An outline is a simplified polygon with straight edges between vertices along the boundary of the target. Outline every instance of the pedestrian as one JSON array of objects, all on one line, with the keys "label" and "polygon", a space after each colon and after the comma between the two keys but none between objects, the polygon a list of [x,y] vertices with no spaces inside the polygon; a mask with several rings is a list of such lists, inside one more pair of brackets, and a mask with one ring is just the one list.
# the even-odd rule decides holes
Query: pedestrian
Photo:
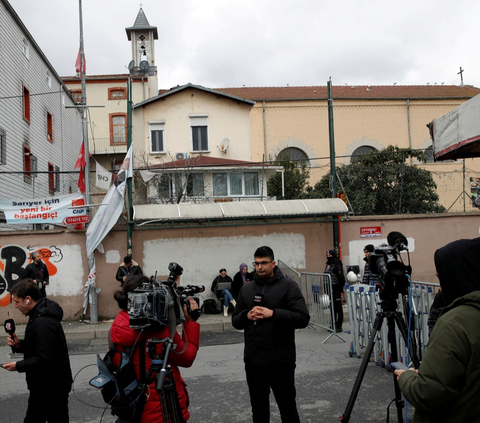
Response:
[{"label": "pedestrian", "polygon": [[243,330],[245,343],[244,354],[245,369],[254,423],[266,423],[270,421],[270,408],[269,395],[272,390],[280,412],[282,423],[296,423],[300,422],[296,404],[295,373],[296,362],[295,329],[307,327],[310,317],[304,298],[298,286],[293,280],[286,278],[276,265],[273,250],[266,245],[257,249],[254,254],[255,275],[253,281],[244,285],[240,291],[232,318],[232,324],[236,329]]},{"label": "pedestrian", "polygon": [[412,423],[434,423],[480,422],[480,334],[478,324],[480,316],[480,238],[457,240],[435,251],[434,261],[446,306],[442,310],[429,339],[426,351],[418,371],[407,371],[395,370],[400,388],[405,398],[416,408]]},{"label": "pedestrian", "polygon": [[[188,313],[186,305],[182,305],[186,321],[184,323],[182,337],[176,332],[172,336],[169,331],[169,326],[163,327],[157,330],[136,330],[129,327],[128,301],[128,293],[150,282],[146,276],[136,275],[128,278],[121,289],[115,292],[114,297],[121,310],[114,320],[109,336],[109,341],[114,343],[113,347],[132,355],[132,359],[138,379],[142,379],[140,373],[142,366],[140,360],[140,346],[132,352],[132,348],[136,345],[143,343],[152,338],[163,339],[172,337],[176,348],[170,352],[169,363],[171,367],[183,419],[182,421],[187,421],[191,415],[188,410],[189,400],[187,386],[180,373],[179,367],[191,367],[196,357],[199,346],[200,326]],[[150,383],[147,391],[141,419],[141,423],[163,422],[162,413],[162,406],[158,392],[155,388],[156,380]],[[147,353],[144,369],[148,371],[152,363],[151,359]],[[197,309],[198,305],[193,299],[189,298],[191,310]],[[183,269],[178,265],[177,270],[177,283]],[[158,344],[156,348],[161,352],[162,344]]]},{"label": "pedestrian", "polygon": [[[224,317],[228,317],[228,310],[230,301],[235,308],[236,304],[236,301],[233,296],[231,292],[232,286],[232,281],[231,277],[227,275],[227,272],[225,268],[219,269],[219,274],[213,281],[211,287],[211,291],[216,294],[218,300],[223,298],[224,304],[223,308],[224,312]],[[218,283],[225,283],[229,284],[229,288],[218,289]]]},{"label": "pedestrian", "polygon": [[26,374],[27,387],[30,392],[27,411],[24,423],[69,423],[68,399],[72,384],[72,376],[68,351],[65,335],[61,323],[63,316],[63,309],[55,302],[41,296],[40,288],[30,279],[23,279],[14,284],[9,290],[16,308],[23,314],[29,318],[25,331],[25,336],[23,340],[19,340],[16,334],[7,336],[7,342],[16,352],[25,354],[23,359],[17,362],[9,362],[2,365],[7,370]]},{"label": "pedestrian", "polygon": [[131,258],[130,254],[123,258],[123,263],[119,267],[117,271],[116,278],[121,284],[122,287],[124,283],[129,276],[139,275],[143,275],[142,269],[138,263]]},{"label": "pedestrian", "polygon": [[253,277],[252,273],[248,273],[248,265],[245,263],[241,263],[239,267],[239,271],[234,276],[232,284],[232,294],[234,299],[236,300],[242,286],[251,281]]},{"label": "pedestrian", "polygon": [[363,260],[366,262],[364,269],[364,275],[363,273],[362,283],[365,284],[370,285],[374,285],[378,283],[380,283],[380,277],[378,274],[374,274],[371,272],[370,265],[370,255],[375,252],[373,251],[375,250],[373,244],[369,244],[365,246],[364,250],[364,254],[365,256]]},{"label": "pedestrian", "polygon": [[46,285],[49,285],[49,275],[47,267],[45,263],[41,259],[41,255],[39,251],[31,253],[31,258],[32,262],[25,267],[24,279],[29,278],[33,280],[33,282],[37,284],[41,292],[41,297],[46,297]]},{"label": "pedestrian", "polygon": [[324,273],[329,274],[331,278],[333,304],[334,318],[335,332],[342,332],[343,318],[342,295],[345,284],[345,280],[342,261],[337,256],[335,250],[328,250],[326,254],[327,261]]}]

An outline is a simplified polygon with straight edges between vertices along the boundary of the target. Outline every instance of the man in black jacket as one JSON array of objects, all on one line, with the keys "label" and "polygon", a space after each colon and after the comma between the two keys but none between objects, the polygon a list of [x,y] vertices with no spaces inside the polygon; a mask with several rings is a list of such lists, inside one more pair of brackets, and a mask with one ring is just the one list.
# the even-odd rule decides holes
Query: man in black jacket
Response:
[{"label": "man in black jacket", "polygon": [[117,271],[116,278],[121,284],[121,287],[128,277],[136,275],[143,275],[142,269],[136,261],[132,260],[132,256],[126,256],[123,261],[125,262],[121,265],[120,265]]},{"label": "man in black jacket", "polygon": [[265,423],[270,421],[270,411],[269,394],[272,389],[284,423],[296,423],[300,422],[296,404],[296,392],[294,383],[296,360],[295,329],[307,327],[310,317],[304,298],[297,284],[284,276],[274,261],[274,253],[270,247],[265,246],[257,249],[254,255],[255,276],[253,281],[243,286],[240,291],[232,318],[232,324],[237,329],[244,329],[245,348],[244,353],[245,368],[251,403],[254,423]]},{"label": "man in black jacket", "polygon": [[33,262],[26,266],[24,278],[29,278],[33,280],[33,282],[37,284],[41,292],[41,297],[46,297],[46,287],[49,283],[49,275],[47,267],[45,263],[41,260],[41,256],[40,252],[36,251],[31,254]]},{"label": "man in black jacket", "polygon": [[24,354],[24,359],[17,362],[8,362],[2,366],[7,370],[26,374],[27,386],[30,392],[27,411],[24,423],[69,423],[68,398],[72,383],[72,376],[67,345],[64,332],[60,323],[63,317],[63,311],[57,303],[46,298],[42,298],[40,291],[35,283],[30,279],[23,279],[13,285],[10,291],[16,308],[23,314],[29,317],[24,340],[19,340],[16,334],[7,336],[7,342],[15,351]]}]

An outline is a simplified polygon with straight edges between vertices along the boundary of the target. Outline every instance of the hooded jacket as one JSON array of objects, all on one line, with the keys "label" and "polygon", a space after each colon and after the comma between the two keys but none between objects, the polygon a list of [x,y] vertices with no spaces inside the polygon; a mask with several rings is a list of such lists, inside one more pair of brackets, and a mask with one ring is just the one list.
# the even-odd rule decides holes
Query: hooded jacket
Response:
[{"label": "hooded jacket", "polygon": [[252,281],[253,279],[253,274],[248,272],[245,275],[245,282],[242,276],[242,271],[246,266],[248,269],[248,265],[244,263],[242,263],[239,267],[239,272],[237,272],[234,276],[232,284],[232,294],[234,299],[236,300],[240,291],[240,290],[244,284],[248,281]]},{"label": "hooded jacket", "polygon": [[480,332],[477,325],[480,320],[480,248],[480,237],[472,240],[461,240],[451,243],[435,252],[435,263],[443,293],[448,306],[443,309],[430,337],[427,350],[418,372],[408,371],[401,374],[398,380],[401,389],[405,397],[415,408],[413,423],[437,423],[480,422],[480,347]]},{"label": "hooded jacket", "polygon": [[[286,364],[295,363],[296,358],[295,341],[295,329],[307,327],[310,317],[304,298],[297,284],[292,280],[285,277],[278,267],[274,267],[274,277],[261,279],[255,272],[254,281],[244,285],[240,291],[232,317],[232,324],[238,330],[244,329],[245,346],[244,351],[244,360],[246,364],[261,365],[274,365],[278,363]],[[273,310],[273,317],[255,322],[248,319],[247,314],[255,305],[254,298],[257,294],[264,295],[264,307]]]},{"label": "hooded jacket", "polygon": [[24,359],[16,363],[17,372],[26,373],[26,381],[29,390],[65,390],[69,393],[72,382],[72,376],[67,345],[64,332],[60,322],[63,317],[63,311],[59,304],[46,298],[42,298],[28,314],[29,318],[25,331],[25,338],[20,341],[20,346],[15,350],[24,354]]}]

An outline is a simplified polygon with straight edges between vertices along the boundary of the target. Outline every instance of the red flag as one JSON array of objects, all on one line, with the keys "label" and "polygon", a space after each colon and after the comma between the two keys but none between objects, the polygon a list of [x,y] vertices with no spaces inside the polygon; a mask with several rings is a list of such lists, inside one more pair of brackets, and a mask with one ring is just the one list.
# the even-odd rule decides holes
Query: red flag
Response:
[{"label": "red flag", "polygon": [[[82,69],[81,68],[81,51],[80,48],[77,57],[75,66],[76,70],[77,73],[81,73]],[[83,72],[86,73],[86,58],[84,53],[84,55]]]},{"label": "red flag", "polygon": [[78,186],[82,194],[85,194],[85,176],[83,166],[80,170],[78,184]]},{"label": "red flag", "polygon": [[82,142],[78,158],[74,168],[75,169],[79,167],[81,167],[82,168],[86,166],[85,153],[85,149],[84,142]]}]

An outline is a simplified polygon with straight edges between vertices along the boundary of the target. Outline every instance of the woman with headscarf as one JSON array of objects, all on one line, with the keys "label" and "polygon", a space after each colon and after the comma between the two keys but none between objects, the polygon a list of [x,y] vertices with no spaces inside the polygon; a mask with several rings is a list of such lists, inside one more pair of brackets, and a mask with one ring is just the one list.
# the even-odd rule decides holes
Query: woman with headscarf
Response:
[{"label": "woman with headscarf", "polygon": [[343,289],[345,285],[345,280],[342,261],[337,256],[336,251],[332,249],[326,252],[327,261],[324,273],[329,274],[331,278],[334,314],[335,320],[334,324],[336,332],[342,332],[343,319],[342,296]]},{"label": "woman with headscarf", "polygon": [[420,368],[416,371],[407,371],[395,370],[399,385],[405,397],[416,409],[412,423],[434,423],[480,422],[480,332],[479,328],[480,316],[480,238],[459,240],[448,244],[435,252],[434,260],[446,306],[441,311],[430,338]]},{"label": "woman with headscarf", "polygon": [[242,262],[239,267],[239,271],[235,274],[232,285],[232,294],[234,299],[236,300],[241,288],[247,283],[253,279],[252,273],[248,273],[248,265]]}]

